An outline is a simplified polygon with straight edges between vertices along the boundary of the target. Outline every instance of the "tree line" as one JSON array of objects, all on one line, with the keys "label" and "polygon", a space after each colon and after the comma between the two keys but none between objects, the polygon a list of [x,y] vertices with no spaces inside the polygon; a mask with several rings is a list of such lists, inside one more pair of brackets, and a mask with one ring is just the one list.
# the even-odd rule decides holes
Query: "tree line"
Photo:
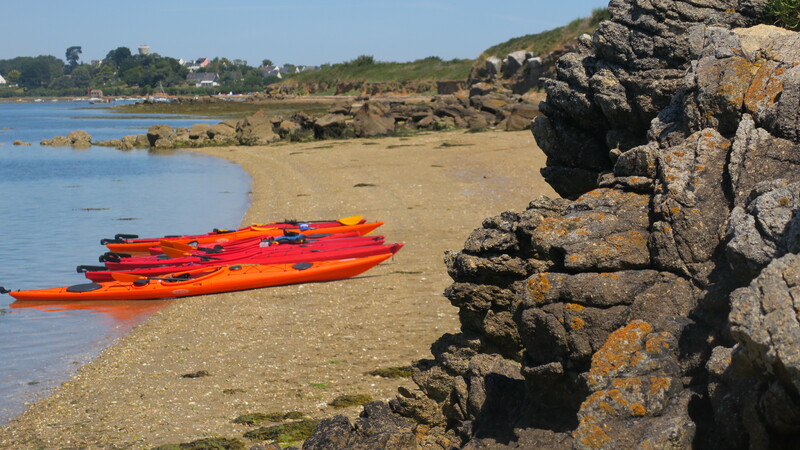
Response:
[{"label": "tree line", "polygon": [[245,61],[214,58],[207,67],[202,68],[197,71],[219,73],[221,86],[212,88],[197,88],[187,83],[188,68],[176,59],[162,56],[156,53],[144,55],[132,53],[128,47],[119,47],[109,52],[100,64],[79,63],[81,46],[67,47],[64,60],[48,55],[0,60],[0,73],[12,87],[0,89],[0,96],[34,95],[39,96],[74,96],[85,95],[88,89],[101,89],[108,95],[146,95],[163,88],[169,94],[202,94],[233,91],[237,93],[263,90],[265,86],[279,80],[275,77],[264,77],[258,68],[248,66]]}]

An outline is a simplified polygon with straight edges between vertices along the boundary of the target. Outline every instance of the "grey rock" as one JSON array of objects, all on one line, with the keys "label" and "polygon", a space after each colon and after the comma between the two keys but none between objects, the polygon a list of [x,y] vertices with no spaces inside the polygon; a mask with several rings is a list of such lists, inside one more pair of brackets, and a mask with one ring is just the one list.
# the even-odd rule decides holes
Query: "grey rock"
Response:
[{"label": "grey rock", "polygon": [[280,139],[280,136],[273,130],[273,119],[262,110],[260,110],[254,114],[246,117],[237,123],[236,130],[236,138],[240,145],[246,145],[250,146],[257,145],[267,145]]},{"label": "grey rock", "polygon": [[395,119],[391,112],[390,108],[381,102],[369,101],[364,103],[354,116],[353,124],[356,137],[366,137],[385,136],[393,133],[395,129]]}]

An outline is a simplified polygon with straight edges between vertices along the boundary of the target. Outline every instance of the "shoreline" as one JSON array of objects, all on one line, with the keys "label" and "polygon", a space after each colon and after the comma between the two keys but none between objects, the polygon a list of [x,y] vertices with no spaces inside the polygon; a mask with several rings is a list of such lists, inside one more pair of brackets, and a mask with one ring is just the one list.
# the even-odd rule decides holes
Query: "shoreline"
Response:
[{"label": "shoreline", "polygon": [[[545,162],[529,131],[469,133],[454,131],[422,134],[418,136],[288,143],[259,147],[217,147],[191,150],[237,162],[251,177],[250,203],[242,224],[292,218],[312,220],[358,215],[387,222],[375,233],[385,235],[388,242],[405,242],[406,246],[396,257],[357,278],[328,283],[299,285],[179,299],[136,328],[78,371],[77,375],[0,429],[0,447],[146,447],[216,436],[239,438],[251,428],[230,421],[242,413],[299,411],[318,419],[342,413],[355,418],[361,407],[335,409],[327,404],[341,394],[368,394],[378,401],[393,398],[398,386],[415,387],[410,379],[385,379],[364,374],[371,370],[404,365],[429,356],[430,345],[445,332],[458,332],[457,312],[441,294],[451,281],[442,262],[443,250],[459,250],[467,236],[484,218],[508,210],[520,211],[537,195],[555,195],[537,173]],[[206,370],[211,376],[189,379],[180,375]]]}]

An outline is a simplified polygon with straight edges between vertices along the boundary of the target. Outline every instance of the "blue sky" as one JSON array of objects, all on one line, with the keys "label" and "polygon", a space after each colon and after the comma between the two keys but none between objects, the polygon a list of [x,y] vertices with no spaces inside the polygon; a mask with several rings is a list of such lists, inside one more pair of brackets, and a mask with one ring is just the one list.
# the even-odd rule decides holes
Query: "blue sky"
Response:
[{"label": "blue sky", "polygon": [[64,60],[66,48],[75,45],[82,47],[81,62],[102,58],[111,50],[125,46],[134,51],[141,44],[149,45],[153,52],[176,58],[193,59],[204,56],[246,60],[249,65],[259,65],[264,58],[279,64],[316,65],[350,60],[362,55],[372,55],[376,60],[402,62],[433,56],[445,59],[477,57],[486,48],[515,37],[547,30],[589,15],[593,9],[607,6],[608,0],[547,1],[543,0],[414,0],[394,1],[372,0],[196,0],[192,1],[144,0],[131,1],[109,0],[39,0],[24,2],[4,2],[1,12],[3,43],[0,47],[0,60],[21,56],[53,55]]}]

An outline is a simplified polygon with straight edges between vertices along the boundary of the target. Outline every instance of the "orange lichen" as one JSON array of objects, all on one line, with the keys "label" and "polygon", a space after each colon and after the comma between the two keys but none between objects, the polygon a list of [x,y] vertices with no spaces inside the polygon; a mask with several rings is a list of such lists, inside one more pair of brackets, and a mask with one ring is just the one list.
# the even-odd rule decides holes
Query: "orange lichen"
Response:
[{"label": "orange lichen", "polygon": [[602,401],[598,403],[599,408],[602,410],[607,414],[612,415],[616,415],[616,411],[609,403]]},{"label": "orange lichen", "polygon": [[570,325],[571,329],[576,330],[582,329],[585,325],[585,321],[583,319],[576,317],[574,317],[571,321]]},{"label": "orange lichen", "polygon": [[581,311],[586,308],[585,307],[579,304],[571,303],[567,303],[566,305],[565,303],[565,308],[571,311]]},{"label": "orange lichen", "polygon": [[652,331],[652,326],[647,322],[636,320],[610,334],[607,340],[599,350],[593,355],[591,367],[589,374],[589,380],[590,384],[595,384],[600,381],[599,378],[608,376],[629,365],[634,354],[643,347],[643,338]]},{"label": "orange lichen", "polygon": [[660,353],[671,348],[670,341],[671,335],[667,333],[663,332],[651,337],[646,341],[645,346],[645,351],[650,354],[655,354]]},{"label": "orange lichen", "polygon": [[531,277],[528,281],[528,289],[530,298],[532,299],[537,303],[543,303],[546,299],[546,294],[550,291],[552,287],[549,280],[544,272]]},{"label": "orange lichen", "polygon": [[578,430],[574,432],[573,437],[578,440],[586,446],[590,448],[597,449],[601,448],[613,440],[598,425],[589,425],[587,426],[579,426]]},{"label": "orange lichen", "polygon": [[646,409],[644,405],[640,403],[636,403],[632,405],[631,404],[630,411],[631,415],[637,417],[642,417],[646,415]]},{"label": "orange lichen", "polygon": [[640,377],[634,377],[632,378],[617,378],[612,380],[611,384],[614,388],[628,390],[641,390],[643,382]]},{"label": "orange lichen", "polygon": [[650,380],[649,395],[655,395],[667,391],[670,387],[672,383],[670,377],[651,377]]}]

